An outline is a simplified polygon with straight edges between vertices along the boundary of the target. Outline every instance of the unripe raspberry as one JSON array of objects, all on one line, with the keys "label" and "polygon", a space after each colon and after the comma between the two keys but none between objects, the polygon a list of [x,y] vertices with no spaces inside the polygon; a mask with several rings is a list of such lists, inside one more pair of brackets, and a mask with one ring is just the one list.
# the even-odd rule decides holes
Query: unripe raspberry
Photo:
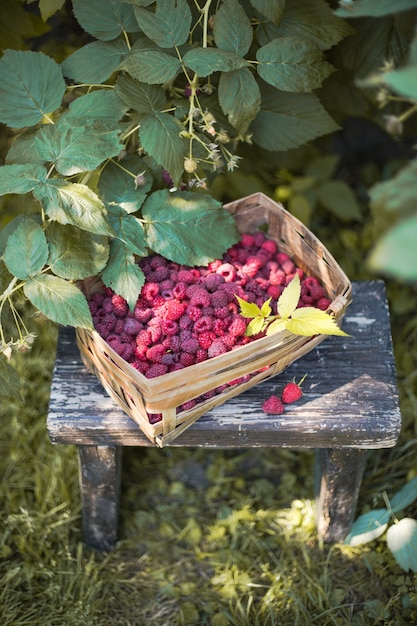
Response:
[{"label": "unripe raspberry", "polygon": [[184,170],[188,173],[193,173],[198,169],[198,165],[196,161],[195,160],[190,158],[186,158],[185,160],[184,158]]}]

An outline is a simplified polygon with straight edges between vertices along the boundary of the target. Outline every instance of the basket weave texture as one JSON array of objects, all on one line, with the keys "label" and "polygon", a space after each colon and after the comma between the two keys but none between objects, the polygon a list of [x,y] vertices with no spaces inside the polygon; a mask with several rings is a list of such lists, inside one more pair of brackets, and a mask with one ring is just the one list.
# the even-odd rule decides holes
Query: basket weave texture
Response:
[{"label": "basket weave texture", "polygon": [[[77,342],[84,365],[96,375],[107,392],[126,413],[137,423],[144,433],[155,445],[162,447],[173,440],[207,411],[250,388],[265,379],[279,374],[293,362],[314,348],[325,336],[307,337],[297,336],[285,331],[258,339],[232,351],[178,371],[171,372],[156,378],[148,379],[117,354],[97,332],[78,328],[77,333]],[[331,303],[329,308],[339,326],[347,307],[351,301],[351,283],[330,253],[310,230],[281,206],[260,192],[224,205],[234,216],[240,233],[252,233],[267,223],[268,237],[276,241],[280,251],[287,253],[306,274],[316,276],[325,288]],[[230,384],[224,391],[188,410],[179,411],[179,407],[189,401],[226,384]],[[87,297],[103,287],[98,277],[83,281],[82,287]],[[148,418],[159,413],[163,418],[153,424]],[[251,378],[242,383],[229,383],[249,374]]]}]

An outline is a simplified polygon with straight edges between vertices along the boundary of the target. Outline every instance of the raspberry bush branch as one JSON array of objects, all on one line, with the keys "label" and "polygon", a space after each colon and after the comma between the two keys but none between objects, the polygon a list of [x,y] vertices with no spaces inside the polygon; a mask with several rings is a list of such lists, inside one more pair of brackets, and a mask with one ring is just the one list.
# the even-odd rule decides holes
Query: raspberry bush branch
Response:
[{"label": "raspberry bush branch", "polygon": [[271,335],[286,330],[298,335],[306,336],[321,335],[319,334],[347,336],[345,332],[338,326],[333,316],[315,307],[304,306],[299,308],[301,296],[301,284],[297,272],[277,300],[277,314],[272,314],[271,297],[260,307],[254,303],[248,303],[237,296],[240,307],[240,312],[243,317],[251,319],[246,331],[247,337],[264,333]]}]

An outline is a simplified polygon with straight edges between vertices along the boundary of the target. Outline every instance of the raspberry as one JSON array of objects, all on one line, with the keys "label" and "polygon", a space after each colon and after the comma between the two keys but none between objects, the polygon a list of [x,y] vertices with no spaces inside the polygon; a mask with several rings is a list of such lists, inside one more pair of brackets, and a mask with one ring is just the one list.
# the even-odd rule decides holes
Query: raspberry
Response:
[{"label": "raspberry", "polygon": [[186,309],[186,313],[189,318],[193,321],[195,322],[202,317],[202,312],[200,308],[199,307],[190,305]]},{"label": "raspberry", "polygon": [[211,300],[210,295],[207,290],[198,285],[191,285],[187,290],[187,295],[190,299],[190,306],[199,306],[206,307],[210,306]]},{"label": "raspberry", "polygon": [[128,305],[126,301],[122,296],[116,294],[111,298],[114,312],[116,316],[121,317],[125,317],[127,314],[129,310]]},{"label": "raspberry", "polygon": [[123,356],[124,348],[124,344],[120,342],[121,341],[117,338],[108,338],[108,343],[113,350],[120,356]]},{"label": "raspberry", "polygon": [[220,274],[215,273],[217,274],[208,274],[206,278],[205,276],[204,284],[206,288],[209,292],[215,292],[218,288],[220,285],[224,283],[224,277]]},{"label": "raspberry", "polygon": [[150,367],[149,363],[147,361],[143,361],[138,359],[136,359],[132,361],[131,365],[139,372],[143,374],[147,373],[146,372]]},{"label": "raspberry", "polygon": [[211,331],[206,331],[199,334],[198,335],[198,340],[200,347],[204,348],[204,349],[208,350],[213,341],[216,337],[215,333]]},{"label": "raspberry", "polygon": [[146,352],[146,358],[150,361],[154,363],[160,363],[162,358],[165,353],[166,355],[166,347],[161,344],[157,344],[155,345],[150,347]]},{"label": "raspberry", "polygon": [[217,270],[222,264],[222,260],[218,259],[216,259],[208,264],[208,270],[211,272],[217,272]]},{"label": "raspberry", "polygon": [[297,401],[302,397],[303,393],[301,386],[306,376],[306,374],[297,384],[294,380],[286,384],[283,390],[281,395],[281,399],[284,404],[290,404]]},{"label": "raspberry", "polygon": [[134,318],[128,317],[127,317],[124,323],[124,332],[128,334],[129,335],[137,335],[140,330],[141,330],[142,326],[138,320]]},{"label": "raspberry", "polygon": [[254,243],[254,239],[252,235],[248,234],[243,234],[241,238],[241,245],[245,248],[251,248],[251,245],[252,247]]},{"label": "raspberry", "polygon": [[134,345],[130,343],[125,343],[123,344],[124,348],[123,355],[123,359],[127,361],[128,362],[132,361],[133,358],[135,353]]},{"label": "raspberry", "polygon": [[273,240],[267,239],[262,243],[261,248],[274,255],[277,251],[277,245],[275,241]]},{"label": "raspberry", "polygon": [[192,354],[196,354],[198,351],[199,347],[199,343],[196,338],[190,337],[182,342],[182,347],[185,352],[188,352]]},{"label": "raspberry", "polygon": [[283,270],[279,269],[275,271],[271,271],[268,278],[270,284],[279,286],[284,285],[285,281],[285,274]]},{"label": "raspberry", "polygon": [[229,307],[227,306],[222,306],[224,307],[214,309],[214,316],[215,316],[217,320],[222,320],[226,319],[229,315],[230,314]]},{"label": "raspberry", "polygon": [[148,347],[151,345],[151,335],[149,331],[147,330],[140,330],[136,337],[136,345],[144,345]]},{"label": "raspberry", "polygon": [[176,299],[181,300],[185,298],[186,294],[187,285],[185,282],[181,281],[175,284],[173,288],[173,295]]},{"label": "raspberry", "polygon": [[162,415],[161,413],[155,414],[149,414],[148,412],[148,419],[150,424],[154,424],[159,422],[162,421]]},{"label": "raspberry", "polygon": [[185,367],[191,366],[191,365],[195,364],[196,360],[196,359],[195,355],[187,352],[182,352],[180,355],[180,363]]},{"label": "raspberry", "polygon": [[211,303],[214,308],[219,308],[223,307],[227,305],[229,301],[229,299],[227,295],[224,290],[220,290],[213,293],[212,292],[211,299]]},{"label": "raspberry", "polygon": [[169,372],[172,372],[184,369],[184,367],[181,363],[177,362],[170,366],[169,367]]},{"label": "raspberry", "polygon": [[174,353],[170,352],[163,355],[160,362],[169,367],[176,363],[178,357]]},{"label": "raspberry", "polygon": [[142,308],[136,305],[133,314],[135,319],[144,324],[150,320],[153,315],[153,310],[150,308]]},{"label": "raspberry", "polygon": [[169,349],[173,352],[176,353],[180,352],[181,348],[181,341],[179,335],[175,335],[170,337]]},{"label": "raspberry", "polygon": [[192,269],[182,269],[178,271],[178,281],[183,282],[189,284],[193,284],[195,281],[195,275]]},{"label": "raspberry", "polygon": [[179,319],[179,328],[182,329],[189,329],[192,327],[193,323],[193,322],[189,316],[185,314]]},{"label": "raspberry", "polygon": [[166,303],[164,318],[168,320],[175,321],[181,317],[185,311],[186,305],[175,300],[173,300]]},{"label": "raspberry", "polygon": [[236,337],[230,334],[226,333],[222,336],[222,338],[223,342],[230,351],[235,345],[237,340],[237,338]]},{"label": "raspberry", "polygon": [[268,296],[273,297],[271,298],[278,299],[283,291],[283,287],[281,286],[271,284],[268,288],[267,291]]},{"label": "raspberry", "polygon": [[229,320],[225,319],[218,318],[214,320],[213,326],[213,330],[216,334],[218,336],[223,336],[225,333],[229,325]]},{"label": "raspberry", "polygon": [[211,358],[218,356],[227,352],[228,350],[225,344],[221,338],[216,338],[209,347],[208,350],[208,357]]},{"label": "raspberry", "polygon": [[223,263],[217,268],[216,273],[217,273],[223,277],[226,283],[231,282],[235,280],[237,276],[237,273],[235,268],[232,264],[228,263]]},{"label": "raspberry", "polygon": [[157,377],[163,375],[168,372],[168,366],[165,365],[161,363],[155,363],[146,371],[145,376],[148,378],[152,378]]},{"label": "raspberry", "polygon": [[195,322],[194,327],[194,331],[198,333],[203,333],[203,332],[211,330],[213,325],[213,319],[208,316],[204,316]]},{"label": "raspberry", "polygon": [[283,270],[287,276],[294,273],[295,271],[295,266],[294,262],[290,259],[289,259],[285,261],[281,264],[282,271]]},{"label": "raspberry", "polygon": [[234,317],[228,329],[229,334],[235,337],[237,337],[245,334],[247,326],[247,322],[240,316],[235,316],[237,317]]},{"label": "raspberry", "polygon": [[268,399],[263,402],[262,407],[263,411],[268,414],[279,415],[283,413],[285,409],[284,405],[279,397],[275,395],[271,395]]},{"label": "raspberry", "polygon": [[116,334],[119,335],[123,332],[124,326],[124,319],[122,318],[117,318],[113,329]]},{"label": "raspberry", "polygon": [[197,400],[196,399],[192,399],[188,401],[181,405],[180,410],[183,411],[191,410],[197,404]]},{"label": "raspberry", "polygon": [[253,234],[254,246],[258,247],[258,248],[262,246],[262,244],[266,239],[264,233],[261,231],[257,231]]},{"label": "raspberry", "polygon": [[331,303],[331,302],[329,299],[325,298],[321,298],[320,300],[316,302],[315,307],[325,311],[326,310],[328,309]]},{"label": "raspberry", "polygon": [[323,298],[326,298],[326,292],[324,288],[319,285],[314,286],[310,287],[309,291],[309,295],[311,296],[313,300],[317,300],[317,301]]},{"label": "raspberry", "polygon": [[88,305],[90,310],[90,312],[92,315],[93,317],[97,312],[99,307],[98,303],[93,301],[89,301]]},{"label": "raspberry", "polygon": [[179,329],[179,326],[177,322],[172,320],[168,320],[164,319],[161,326],[162,332],[166,335],[171,336],[176,335]]},{"label": "raspberry", "polygon": [[206,349],[200,348],[197,350],[196,357],[196,363],[204,362],[204,361],[208,359],[208,354]]},{"label": "raspberry", "polygon": [[153,303],[153,302],[155,298],[159,293],[159,286],[157,283],[153,282],[146,282],[143,286],[142,288],[141,295],[143,298],[149,302]]},{"label": "raspberry", "polygon": [[153,273],[153,278],[154,282],[158,283],[162,283],[165,280],[170,278],[170,271],[167,266],[163,267],[161,266],[156,269]]}]

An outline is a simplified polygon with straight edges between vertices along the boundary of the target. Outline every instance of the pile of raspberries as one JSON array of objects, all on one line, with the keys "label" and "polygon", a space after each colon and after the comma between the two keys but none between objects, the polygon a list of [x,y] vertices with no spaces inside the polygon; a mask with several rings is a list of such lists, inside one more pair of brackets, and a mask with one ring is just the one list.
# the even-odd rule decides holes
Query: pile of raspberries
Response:
[{"label": "pile of raspberries", "polygon": [[[301,282],[301,294],[299,306],[314,306],[326,311],[331,301],[317,278],[305,275],[287,254],[278,250],[276,242],[268,238],[260,231],[253,234],[246,234],[219,259],[212,262],[206,267],[188,267],[167,260],[158,254],[142,259],[140,264],[146,279],[133,311],[129,310],[126,300],[107,287],[91,296],[89,303],[95,329],[120,356],[147,378],[154,378],[214,358],[260,337],[246,337],[245,332],[250,320],[241,316],[236,295],[249,302],[254,302],[260,307],[270,296],[272,309],[276,313],[276,301],[297,271]],[[191,401],[179,409],[184,410],[191,408]],[[222,391],[224,387],[209,392],[213,395]],[[228,384],[237,384],[241,379]],[[206,395],[195,402],[206,399]]]}]

